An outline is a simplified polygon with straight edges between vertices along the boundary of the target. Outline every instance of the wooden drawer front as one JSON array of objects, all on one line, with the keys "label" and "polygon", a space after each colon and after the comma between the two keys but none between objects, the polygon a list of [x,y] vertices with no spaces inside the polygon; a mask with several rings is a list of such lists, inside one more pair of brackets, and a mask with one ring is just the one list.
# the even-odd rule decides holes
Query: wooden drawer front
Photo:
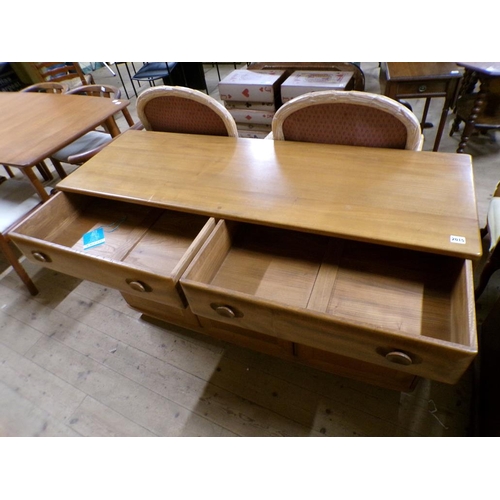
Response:
[{"label": "wooden drawer front", "polygon": [[196,329],[200,329],[200,324],[197,318],[188,307],[184,308],[173,307],[166,304],[146,299],[144,295],[140,296],[131,293],[121,292],[122,296],[129,306],[147,316],[151,317],[170,323],[185,327]]},{"label": "wooden drawer front", "polygon": [[416,375],[451,383],[455,383],[467,368],[477,351],[471,265],[469,261],[400,249],[243,224],[234,226],[221,220],[180,281],[191,308],[195,314],[290,341]]},{"label": "wooden drawer front", "polygon": [[276,337],[267,335],[251,330],[238,327],[237,326],[199,316],[198,319],[203,329],[200,331],[214,338],[221,340],[263,353],[290,360],[294,360],[294,348],[293,343]]},{"label": "wooden drawer front", "polygon": [[[207,217],[180,213],[114,201],[64,193],[60,192],[11,233],[13,239],[28,259],[54,270],[173,306],[182,308],[186,307],[186,300],[177,281],[216,223]],[[82,240],[83,234],[100,226],[104,228],[105,244],[84,250]]]},{"label": "wooden drawer front", "polygon": [[428,80],[430,81],[410,82],[391,82],[391,88],[390,92],[398,98],[406,96],[407,97],[418,97],[421,95],[426,96],[444,96],[447,94],[449,85],[455,85],[455,81],[445,80]]},{"label": "wooden drawer front", "polygon": [[368,363],[354,359],[300,344],[294,344],[294,352],[296,356],[296,361],[318,369],[371,384],[399,391],[410,392],[414,389],[418,379],[415,375],[404,373],[398,370]]}]

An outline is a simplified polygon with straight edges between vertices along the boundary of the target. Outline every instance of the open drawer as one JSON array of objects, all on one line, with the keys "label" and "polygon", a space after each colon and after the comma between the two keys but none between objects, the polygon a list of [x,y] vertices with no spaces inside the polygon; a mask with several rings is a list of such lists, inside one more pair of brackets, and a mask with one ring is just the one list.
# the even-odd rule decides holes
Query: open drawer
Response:
[{"label": "open drawer", "polygon": [[[60,192],[42,206],[9,234],[27,258],[48,268],[83,279],[91,281],[179,308],[186,308],[186,301],[178,282],[180,277],[215,225],[214,219],[204,216],[177,212],[87,196]],[[104,243],[84,250],[82,235],[97,228],[103,228]]]},{"label": "open drawer", "polygon": [[248,224],[228,222],[221,220],[190,265],[180,282],[193,312],[198,315],[333,353],[448,383],[456,383],[477,354],[477,345],[471,261],[457,258]]}]

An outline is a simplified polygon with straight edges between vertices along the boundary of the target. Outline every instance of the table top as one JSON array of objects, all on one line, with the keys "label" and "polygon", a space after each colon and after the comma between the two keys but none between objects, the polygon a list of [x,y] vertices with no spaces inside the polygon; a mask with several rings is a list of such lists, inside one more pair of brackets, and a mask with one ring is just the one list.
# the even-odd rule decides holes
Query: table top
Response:
[{"label": "table top", "polygon": [[108,98],[77,95],[21,92],[0,92],[0,164],[6,164],[19,167],[30,167],[49,157],[53,153],[99,125],[111,116],[129,104],[127,100],[113,100]]},{"label": "table top", "polygon": [[387,62],[382,64],[382,69],[386,71],[387,79],[393,81],[401,80],[408,81],[414,80],[441,79],[445,78],[447,79],[460,78],[464,72],[455,62]]},{"label": "table top", "polygon": [[500,76],[500,62],[458,62],[457,64],[466,68],[470,70],[480,72],[492,76]]},{"label": "table top", "polygon": [[57,185],[60,190],[236,220],[296,230],[474,259],[482,255],[471,161],[470,155],[369,148],[307,143],[137,131],[130,130],[124,133],[98,154]]}]

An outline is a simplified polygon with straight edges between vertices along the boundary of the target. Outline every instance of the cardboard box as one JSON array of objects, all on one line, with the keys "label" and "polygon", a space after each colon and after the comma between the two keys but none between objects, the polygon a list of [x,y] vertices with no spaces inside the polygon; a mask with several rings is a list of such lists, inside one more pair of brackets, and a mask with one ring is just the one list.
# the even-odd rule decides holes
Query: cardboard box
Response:
[{"label": "cardboard box", "polygon": [[267,136],[271,131],[250,131],[238,130],[238,136],[241,138],[250,138],[261,139],[265,139]]},{"label": "cardboard box", "polygon": [[325,90],[348,90],[352,89],[353,83],[353,72],[317,71],[295,71],[281,84],[281,100],[284,103],[295,97],[309,92]]},{"label": "cardboard box", "polygon": [[279,91],[280,93],[280,86],[285,77],[285,70],[253,70],[243,69],[233,71],[225,78],[219,82],[218,87],[221,100],[226,101],[280,102]]},{"label": "cardboard box", "polygon": [[265,131],[269,132],[273,129],[272,128],[271,124],[260,124],[241,123],[236,123],[238,130],[253,131]]},{"label": "cardboard box", "polygon": [[247,109],[228,109],[229,112],[233,117],[237,123],[267,124],[271,124],[275,113],[257,110]]},{"label": "cardboard box", "polygon": [[276,111],[277,107],[275,102],[264,102],[242,101],[224,101],[224,105],[228,110],[235,109],[245,109],[258,110],[263,111],[272,112]]}]

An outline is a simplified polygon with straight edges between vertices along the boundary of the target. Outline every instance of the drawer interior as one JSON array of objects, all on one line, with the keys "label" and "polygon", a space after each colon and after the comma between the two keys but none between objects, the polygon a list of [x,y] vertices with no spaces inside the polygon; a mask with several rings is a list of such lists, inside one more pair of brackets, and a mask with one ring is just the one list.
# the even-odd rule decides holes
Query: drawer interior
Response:
[{"label": "drawer interior", "polygon": [[467,346],[475,343],[471,336],[470,297],[467,291],[469,276],[465,260],[457,258],[291,231],[248,224],[226,224],[222,220],[212,238],[218,238],[209,257],[197,267],[193,265],[187,278],[221,289],[237,292],[260,300],[276,302],[288,306],[319,312],[342,321],[398,334],[426,337]]},{"label": "drawer interior", "polygon": [[[61,193],[38,211],[20,227],[16,228],[16,232],[47,243],[61,246],[94,257],[102,258],[108,261],[120,262],[161,275],[169,275],[173,273],[200,232],[208,221],[209,217],[154,208],[110,200],[71,194]],[[105,244],[83,249],[83,234],[102,227],[104,231]]]}]

